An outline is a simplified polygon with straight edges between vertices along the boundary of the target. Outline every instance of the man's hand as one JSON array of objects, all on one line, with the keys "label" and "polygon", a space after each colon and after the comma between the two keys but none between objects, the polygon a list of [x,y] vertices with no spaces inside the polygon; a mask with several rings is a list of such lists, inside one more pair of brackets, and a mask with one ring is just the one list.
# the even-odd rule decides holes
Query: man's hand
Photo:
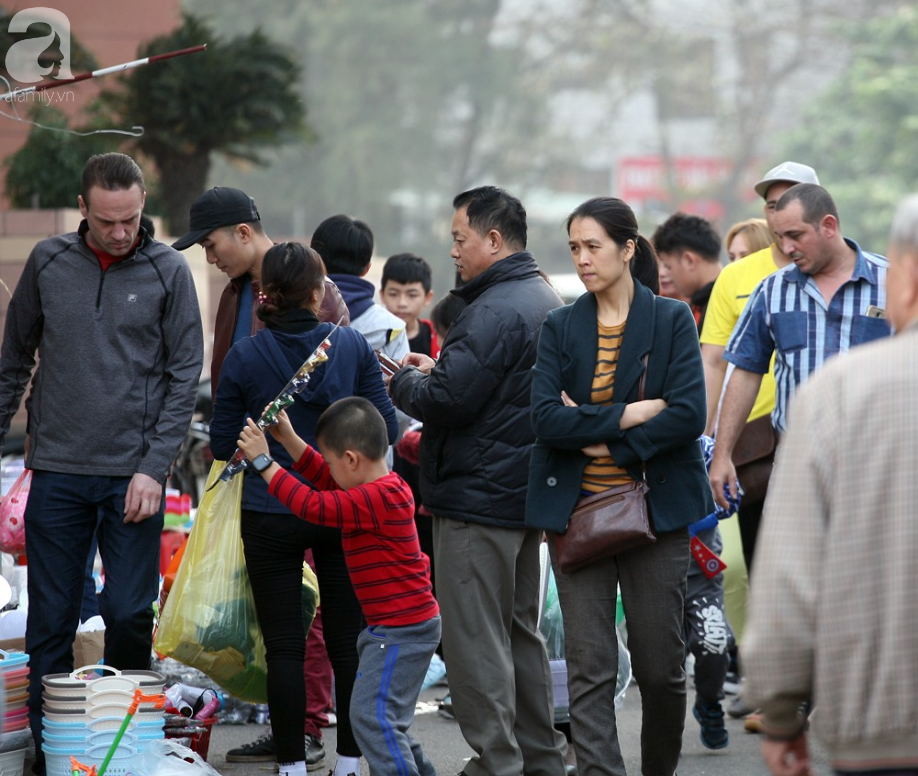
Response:
[{"label": "man's hand", "polygon": [[269,449],[267,440],[263,433],[252,419],[248,418],[246,422],[246,426],[241,431],[237,443],[238,448],[243,452],[248,460],[251,461],[261,454],[269,455]]},{"label": "man's hand", "polygon": [[765,739],[762,744],[761,749],[762,757],[773,776],[814,776],[815,772],[812,770],[809,757],[806,734],[802,734],[791,741],[784,741]]},{"label": "man's hand", "polygon": [[718,455],[716,446],[709,472],[710,483],[716,503],[729,510],[730,506],[725,495],[725,485],[728,485],[730,494],[733,499],[737,499],[738,482],[735,468],[730,456]]},{"label": "man's hand", "polygon": [[424,354],[411,352],[405,355],[400,362],[402,366],[413,366],[420,370],[423,374],[429,374],[432,369],[435,365],[436,361],[430,357]]},{"label": "man's hand", "polygon": [[134,474],[129,484],[125,498],[125,523],[140,522],[157,513],[162,505],[164,492],[162,484],[149,476],[138,472]]}]

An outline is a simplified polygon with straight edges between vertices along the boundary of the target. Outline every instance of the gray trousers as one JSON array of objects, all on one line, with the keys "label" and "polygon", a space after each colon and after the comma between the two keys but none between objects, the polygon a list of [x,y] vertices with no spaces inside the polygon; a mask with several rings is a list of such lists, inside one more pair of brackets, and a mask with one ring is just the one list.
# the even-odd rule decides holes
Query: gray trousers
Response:
[{"label": "gray trousers", "polygon": [[372,776],[436,776],[436,770],[408,730],[414,718],[416,704],[427,669],[441,636],[440,616],[419,623],[405,626],[372,626],[363,630],[358,639],[359,666],[351,699],[350,717],[354,735],[367,762]]},{"label": "gray trousers", "polygon": [[[698,700],[705,702],[716,702],[724,698],[723,685],[729,665],[728,649],[734,644],[734,637],[726,617],[724,606],[723,573],[709,579],[693,558],[689,564],[685,605],[684,627],[688,650],[693,654],[695,661],[694,683]],[[697,533],[698,538],[716,554],[722,552],[722,541],[717,526]]]},{"label": "gray trousers", "polygon": [[469,776],[565,776],[566,739],[553,727],[553,702],[552,679],[544,642],[537,630],[540,531],[498,528],[434,517],[434,544],[437,594],[443,622],[443,648],[453,709],[464,738],[476,754],[462,769]]},{"label": "gray trousers", "polygon": [[576,751],[579,776],[627,776],[618,740],[614,699],[618,668],[618,652],[615,629],[617,588],[620,584],[633,672],[642,697],[641,759],[643,776],[673,776],[679,759],[686,711],[686,682],[684,668],[683,611],[687,569],[690,558],[687,530],[660,534],[656,543],[608,558],[566,575],[557,566],[554,542],[549,542],[563,616],[570,702],[571,730]]}]

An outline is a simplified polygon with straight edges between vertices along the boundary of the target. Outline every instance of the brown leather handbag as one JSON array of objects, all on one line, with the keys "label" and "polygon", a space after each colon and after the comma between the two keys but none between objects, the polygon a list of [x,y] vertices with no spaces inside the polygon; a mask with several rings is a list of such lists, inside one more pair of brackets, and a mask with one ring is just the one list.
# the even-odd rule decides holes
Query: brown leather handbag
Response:
[{"label": "brown leather handbag", "polygon": [[770,415],[766,415],[745,424],[733,450],[732,459],[739,482],[743,490],[743,500],[749,503],[758,502],[764,500],[772,471],[777,443],[777,437],[772,424]]},{"label": "brown leather handbag", "polygon": [[566,533],[555,536],[555,545],[558,564],[562,572],[570,573],[601,559],[622,553],[639,546],[656,542],[646,500],[647,486],[643,480],[634,482],[581,498],[572,514]]},{"label": "brown leather handbag", "polygon": [[[656,541],[646,499],[648,488],[646,484],[646,474],[642,461],[642,480],[611,488],[605,491],[580,498],[569,520],[566,532],[555,536],[555,546],[558,565],[563,573],[570,573],[598,561]],[[646,355],[643,360],[645,367],[640,380],[638,395],[639,400],[644,400],[648,360]]]}]

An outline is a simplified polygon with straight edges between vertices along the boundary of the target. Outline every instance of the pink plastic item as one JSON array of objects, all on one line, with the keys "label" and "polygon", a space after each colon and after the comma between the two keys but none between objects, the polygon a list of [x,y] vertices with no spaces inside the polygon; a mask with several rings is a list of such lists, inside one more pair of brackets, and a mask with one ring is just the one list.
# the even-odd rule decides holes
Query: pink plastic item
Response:
[{"label": "pink plastic item", "polygon": [[12,486],[0,506],[0,551],[12,554],[17,554],[25,551],[25,535],[24,514],[28,498],[32,474],[31,470],[25,469]]}]

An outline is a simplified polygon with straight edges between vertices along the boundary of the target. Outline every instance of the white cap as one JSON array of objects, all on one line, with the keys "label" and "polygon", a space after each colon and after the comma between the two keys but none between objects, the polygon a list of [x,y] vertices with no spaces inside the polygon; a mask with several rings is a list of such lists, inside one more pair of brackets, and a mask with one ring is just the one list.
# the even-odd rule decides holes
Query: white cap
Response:
[{"label": "white cap", "polygon": [[779,182],[820,184],[815,170],[809,166],[791,161],[785,161],[767,172],[761,180],[755,184],[754,189],[759,196],[765,198],[768,188],[773,184]]}]

